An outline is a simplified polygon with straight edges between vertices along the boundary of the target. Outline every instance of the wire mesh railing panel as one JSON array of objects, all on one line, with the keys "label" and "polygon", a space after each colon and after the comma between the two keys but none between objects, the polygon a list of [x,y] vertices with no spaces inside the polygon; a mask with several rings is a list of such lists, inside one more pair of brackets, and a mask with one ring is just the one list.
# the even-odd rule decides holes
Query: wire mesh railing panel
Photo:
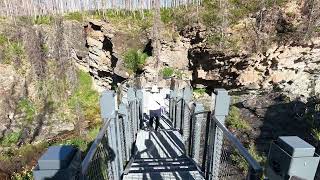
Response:
[{"label": "wire mesh railing panel", "polygon": [[222,137],[222,144],[220,156],[220,165],[216,166],[216,170],[217,174],[219,180],[233,180],[237,179],[238,180],[245,180],[247,176],[249,168],[249,165],[244,158],[238,151],[237,149],[233,147],[227,137],[223,136]]},{"label": "wire mesh railing panel", "polygon": [[87,171],[82,178],[88,180],[101,180],[112,179],[113,177],[110,164],[109,161],[113,159],[115,154],[111,152],[109,147],[108,144],[106,136],[103,136],[102,140],[101,141],[98,145],[96,150],[91,161],[89,163]]},{"label": "wire mesh railing panel", "polygon": [[125,144],[129,143],[127,141],[125,129],[125,123],[126,123],[128,122],[124,122],[124,118],[123,117],[119,117],[119,121],[118,124],[119,122],[120,138],[120,142],[118,143],[121,143],[121,149],[120,151],[122,155],[122,157],[121,161],[124,163],[126,163],[130,157],[127,157],[129,153],[125,152],[127,151],[126,147],[128,146]]},{"label": "wire mesh railing panel", "polygon": [[262,169],[260,165],[244,147],[240,141],[218,120],[216,116],[212,116],[212,124],[215,128],[215,132],[214,149],[211,167],[212,168],[210,174],[212,174],[212,179],[226,180],[237,179],[242,180],[246,179],[255,180],[260,180],[262,176]]},{"label": "wire mesh railing panel", "polygon": [[195,124],[195,133],[193,139],[194,137],[194,148],[193,152],[194,156],[193,155],[194,160],[198,163],[203,171],[205,170],[206,155],[208,150],[207,147],[208,147],[209,125],[207,122],[208,116],[210,116],[209,113],[205,113],[193,119],[195,119],[196,120],[194,124]]},{"label": "wire mesh railing panel", "polygon": [[187,152],[189,152],[189,147],[191,132],[190,126],[191,126],[190,122],[192,114],[192,110],[188,103],[189,102],[183,101],[184,109],[183,108],[183,113],[182,128],[181,126],[182,130],[181,130],[183,137],[183,141]]}]

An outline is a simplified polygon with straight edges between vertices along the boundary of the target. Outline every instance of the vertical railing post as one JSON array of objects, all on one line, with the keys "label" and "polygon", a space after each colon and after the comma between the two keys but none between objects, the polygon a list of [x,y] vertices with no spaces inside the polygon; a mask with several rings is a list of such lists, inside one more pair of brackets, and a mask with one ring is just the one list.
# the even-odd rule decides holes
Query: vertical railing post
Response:
[{"label": "vertical railing post", "polygon": [[189,152],[189,148],[190,130],[190,123],[192,114],[194,109],[193,108],[190,104],[192,99],[192,91],[190,87],[186,87],[184,88],[183,97],[184,101],[183,118],[183,140],[185,145],[186,151],[187,152]]},{"label": "vertical railing post", "polygon": [[121,134],[122,132],[120,130],[120,122],[118,113],[116,113],[115,122],[116,139],[117,147],[116,151],[117,151],[118,156],[117,161],[118,159],[118,177],[121,177],[121,173],[122,175],[124,165],[123,164],[123,159],[124,153],[123,155],[122,150],[125,148],[123,147],[122,146],[123,139],[121,139]]},{"label": "vertical railing post", "polygon": [[[229,112],[230,98],[227,91],[224,89],[215,89],[215,97],[213,93],[214,103],[214,107],[211,108],[214,110],[213,115],[216,120],[223,124],[225,123],[225,119]],[[221,163],[221,156],[223,141],[223,132],[220,128],[216,127],[215,123],[211,123],[213,124],[215,129],[213,134],[214,135],[213,139],[214,144],[213,149],[213,155],[211,165],[211,170],[212,178],[213,180],[217,180],[218,179],[220,163]],[[212,122],[215,120],[211,120]]]},{"label": "vertical railing post", "polygon": [[143,92],[140,88],[140,90],[138,90],[136,94],[137,94],[138,104],[138,115],[139,125],[139,129],[141,129],[143,125],[143,121],[142,123],[143,117]]},{"label": "vertical railing post", "polygon": [[[204,119],[204,114],[202,113],[197,115],[196,114],[193,118],[192,124],[192,136],[193,134],[192,141],[192,157],[199,165],[200,163],[200,144],[202,128],[202,124]],[[204,108],[203,104],[197,103],[196,102],[194,113],[204,112]]]},{"label": "vertical railing post", "polygon": [[173,112],[173,93],[174,93],[171,89],[169,99],[169,118],[172,119],[173,117],[172,118]]},{"label": "vertical railing post", "polygon": [[119,144],[117,141],[120,139],[117,137],[121,135],[118,133],[117,126],[116,117],[117,115],[115,105],[116,107],[115,99],[116,99],[114,91],[106,91],[104,92],[103,92],[100,100],[101,114],[101,115],[104,120],[109,119],[111,119],[110,124],[108,128],[108,141],[110,148],[114,151],[115,155],[114,159],[111,163],[111,167],[112,171],[113,179],[118,180],[120,179],[120,167],[119,148]]},{"label": "vertical railing post", "polygon": [[129,104],[129,108],[128,111],[130,115],[131,124],[132,132],[132,141],[133,143],[135,138],[136,132],[136,118],[135,114],[134,110],[135,112],[135,108],[136,102],[135,104],[136,97],[135,92],[133,88],[129,88],[127,92],[127,96]]},{"label": "vertical railing post", "polygon": [[127,105],[122,102],[119,106],[119,113],[123,115],[122,118],[123,118],[124,132],[125,149],[125,153],[126,161],[129,161],[131,153],[130,148],[130,147],[132,143],[130,140],[131,140],[129,132],[128,119],[128,114]]},{"label": "vertical railing post", "polygon": [[176,129],[176,106],[177,94],[176,90],[173,90],[172,95],[172,118],[171,116],[172,120],[172,124],[175,129]]},{"label": "vertical railing post", "polygon": [[183,92],[182,90],[178,90],[177,100],[176,105],[176,122],[175,120],[176,130],[177,128],[180,132],[181,126],[181,120],[183,100],[182,101],[183,96]]}]

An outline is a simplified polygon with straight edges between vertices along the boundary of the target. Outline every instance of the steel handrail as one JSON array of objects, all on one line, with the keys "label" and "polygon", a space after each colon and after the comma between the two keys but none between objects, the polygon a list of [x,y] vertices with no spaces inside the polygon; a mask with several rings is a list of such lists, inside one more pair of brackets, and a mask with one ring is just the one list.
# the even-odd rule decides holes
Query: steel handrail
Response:
[{"label": "steel handrail", "polygon": [[215,116],[212,116],[212,118],[220,129],[222,130],[224,134],[231,143],[232,147],[233,145],[245,159],[254,170],[259,173],[262,172],[262,168],[260,165],[252,156],[242,144],[227,128],[227,127],[220,122]]},{"label": "steel handrail", "polygon": [[111,121],[111,118],[107,118],[105,122],[103,127],[102,128],[99,132],[99,133],[91,146],[87,154],[81,164],[81,173],[82,175],[86,175],[87,171],[89,167],[89,165],[95,154],[97,150],[98,146],[101,142]]}]

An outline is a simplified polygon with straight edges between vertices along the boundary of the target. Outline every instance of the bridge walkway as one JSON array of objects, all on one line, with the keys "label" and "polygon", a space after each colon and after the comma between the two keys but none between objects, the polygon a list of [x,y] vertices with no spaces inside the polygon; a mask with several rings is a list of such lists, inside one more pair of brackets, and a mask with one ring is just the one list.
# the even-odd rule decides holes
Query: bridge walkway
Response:
[{"label": "bridge walkway", "polygon": [[140,130],[137,135],[136,146],[137,150],[133,161],[126,175],[122,176],[124,180],[148,180],[146,179],[163,180],[179,179],[188,180],[202,180],[204,179],[202,175],[193,161],[185,155],[185,147],[182,140],[182,137],[179,131],[172,128],[172,122],[168,118],[166,114],[161,117],[159,129],[160,130],[156,131],[147,127],[148,120],[144,119],[145,125],[144,130]]}]

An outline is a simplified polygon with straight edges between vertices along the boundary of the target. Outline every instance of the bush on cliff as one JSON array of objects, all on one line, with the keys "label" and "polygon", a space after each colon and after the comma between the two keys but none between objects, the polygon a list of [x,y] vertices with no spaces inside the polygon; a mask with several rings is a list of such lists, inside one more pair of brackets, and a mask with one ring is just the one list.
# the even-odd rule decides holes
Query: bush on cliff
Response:
[{"label": "bush on cliff", "polygon": [[143,67],[146,62],[146,60],[148,56],[145,52],[144,54],[141,50],[132,49],[130,49],[126,52],[125,52],[123,56],[124,60],[125,67],[126,67],[130,74],[133,74],[140,70],[142,70]]}]

